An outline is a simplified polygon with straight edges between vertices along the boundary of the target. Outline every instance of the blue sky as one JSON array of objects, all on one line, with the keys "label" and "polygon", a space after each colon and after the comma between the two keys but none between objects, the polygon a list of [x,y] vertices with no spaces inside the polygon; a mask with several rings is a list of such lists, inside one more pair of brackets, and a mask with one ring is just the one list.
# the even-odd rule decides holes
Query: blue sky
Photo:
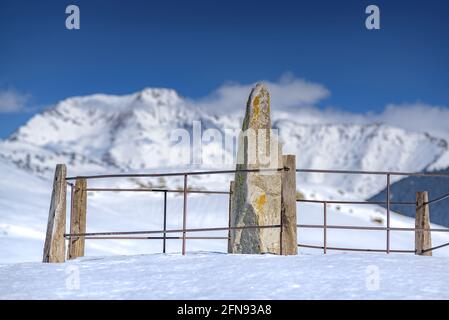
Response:
[{"label": "blue sky", "polygon": [[[331,94],[317,103],[319,107],[329,106],[353,113],[380,112],[389,104],[421,102],[432,105],[449,106],[449,18],[449,2],[444,0],[416,1],[397,0],[381,1],[346,0],[342,1],[210,1],[99,1],[42,1],[0,0],[0,96],[18,105],[16,109],[0,108],[0,138],[6,137],[38,111],[66,97],[100,92],[115,94],[131,93],[146,87],[167,87],[175,89],[182,95],[194,99],[207,96],[228,81],[248,84],[260,80],[275,82],[285,73],[292,73],[294,77],[324,86]],[[365,7],[370,4],[379,5],[381,12],[381,30],[368,31],[365,27]],[[65,7],[70,4],[78,4],[81,12],[81,30],[65,30]]]}]

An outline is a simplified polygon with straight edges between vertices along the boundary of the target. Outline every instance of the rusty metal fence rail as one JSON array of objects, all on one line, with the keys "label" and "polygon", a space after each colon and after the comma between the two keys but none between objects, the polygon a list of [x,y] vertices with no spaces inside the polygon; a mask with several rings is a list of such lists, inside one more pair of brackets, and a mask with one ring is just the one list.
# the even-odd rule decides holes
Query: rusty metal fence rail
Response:
[{"label": "rusty metal fence rail", "polygon": [[[227,195],[231,196],[231,191],[192,190],[188,188],[188,177],[198,175],[234,174],[237,172],[280,172],[289,169],[285,168],[265,169],[248,169],[226,170],[161,173],[137,174],[114,174],[66,177],[66,181],[71,190],[71,212],[73,209],[73,196],[76,186],[72,181],[79,179],[91,180],[96,179],[125,178],[175,177],[183,177],[183,189],[154,188],[86,188],[85,191],[104,192],[159,192],[164,194],[163,217],[163,230],[133,231],[111,232],[79,233],[73,233],[63,234],[70,242],[72,238],[82,238],[90,240],[98,239],[103,240],[162,240],[162,252],[166,254],[166,240],[182,240],[182,254],[185,255],[186,251],[186,240],[192,239],[201,240],[213,240],[218,239],[229,240],[229,237],[198,236],[187,236],[187,233],[198,232],[205,232],[226,231],[244,229],[282,228],[282,220],[279,224],[271,225],[248,225],[240,227],[224,227],[202,228],[187,228],[187,196],[189,193],[196,194],[205,194],[209,195],[214,194]],[[182,229],[167,229],[167,193],[183,193]],[[180,236],[166,236],[174,233],[183,234]],[[160,236],[150,236],[155,234]],[[228,213],[230,218],[230,210]]]},{"label": "rusty metal fence rail", "polygon": [[[435,232],[449,232],[447,228],[432,228],[428,229],[391,227],[391,205],[404,205],[417,206],[416,202],[403,202],[391,201],[391,176],[425,176],[449,178],[449,174],[443,173],[371,171],[336,170],[304,169],[296,169],[297,173],[347,174],[370,175],[382,175],[386,177],[387,196],[385,201],[354,201],[332,200],[316,200],[296,199],[301,203],[317,203],[323,205],[323,224],[297,224],[297,228],[323,229],[323,246],[308,244],[298,243],[298,247],[320,249],[326,254],[328,250],[397,253],[415,253],[415,250],[400,250],[391,248],[391,231],[405,231],[414,232],[419,230]],[[229,240],[229,235],[225,237],[199,236],[187,236],[188,233],[203,232],[226,231],[241,229],[282,228],[282,218],[279,224],[271,225],[250,225],[239,227],[231,227],[230,223],[227,227],[199,228],[187,228],[187,204],[188,194],[225,195],[231,196],[231,191],[203,190],[192,190],[188,188],[188,176],[198,175],[232,174],[238,172],[250,172],[281,171],[288,170],[288,168],[278,168],[274,169],[250,169],[228,170],[182,172],[166,173],[132,174],[114,174],[67,177],[66,181],[71,190],[71,210],[73,210],[73,196],[76,186],[71,181],[82,179],[90,180],[97,179],[124,178],[179,177],[183,177],[183,189],[153,188],[86,188],[85,191],[100,192],[156,192],[163,193],[163,228],[159,230],[82,233],[68,233],[63,236],[70,241],[73,238],[82,238],[90,240],[98,239],[103,240],[123,239],[132,240],[162,240],[162,252],[166,254],[166,241],[175,239],[182,240],[182,254],[186,254],[186,240],[210,239]],[[386,205],[386,227],[353,226],[347,225],[328,225],[327,220],[327,209],[329,204],[378,205]],[[386,249],[354,248],[334,247],[328,246],[327,229],[386,231]],[[183,193],[182,229],[167,229],[167,193]],[[449,194],[444,194],[423,204],[428,205],[448,199]],[[430,248],[424,251],[432,251],[449,245],[448,243]],[[177,236],[171,236],[167,234],[182,234]],[[228,213],[230,219],[230,204]]]},{"label": "rusty metal fence rail", "polygon": [[[323,205],[323,225],[299,224],[296,226],[299,228],[319,228],[323,229],[323,245],[319,246],[315,245],[298,243],[298,247],[322,249],[325,255],[328,250],[353,251],[369,252],[402,253],[416,253],[415,250],[405,250],[391,249],[391,231],[403,231],[414,232],[418,231],[441,232],[449,232],[449,229],[443,228],[431,228],[427,229],[421,228],[407,228],[391,227],[391,205],[417,206],[417,202],[403,202],[391,201],[391,176],[398,176],[440,177],[449,178],[449,173],[417,172],[371,171],[335,170],[302,169],[297,169],[296,172],[303,173],[341,174],[378,175],[382,175],[386,177],[386,201],[350,201],[328,200],[315,200],[297,199],[297,202],[306,203],[319,203]],[[327,208],[329,204],[341,204],[366,205],[370,204],[379,205],[386,205],[386,227],[348,226],[350,225],[329,225],[327,222]],[[355,248],[333,247],[328,247],[327,229],[356,230],[386,231],[386,249]],[[449,192],[425,203],[422,205],[428,205],[442,201],[449,198]],[[449,242],[424,250],[423,252],[433,251],[444,247],[449,246]]]}]

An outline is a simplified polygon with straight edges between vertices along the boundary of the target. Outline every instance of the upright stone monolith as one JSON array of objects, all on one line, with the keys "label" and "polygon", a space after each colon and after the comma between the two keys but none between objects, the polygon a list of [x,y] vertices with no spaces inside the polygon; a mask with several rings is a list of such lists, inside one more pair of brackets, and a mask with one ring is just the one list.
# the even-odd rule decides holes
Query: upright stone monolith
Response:
[{"label": "upright stone monolith", "polygon": [[[282,156],[277,137],[271,129],[270,108],[270,97],[268,91],[264,85],[258,83],[252,90],[247,103],[246,112],[239,141],[238,149],[237,170],[248,169],[274,169],[282,167]],[[232,204],[231,227],[280,225],[281,208],[281,172],[266,170],[262,172],[236,172],[235,179],[235,189]],[[266,253],[280,254],[280,228],[248,228],[246,229],[236,229],[231,231],[230,240],[230,252],[251,254]]]}]

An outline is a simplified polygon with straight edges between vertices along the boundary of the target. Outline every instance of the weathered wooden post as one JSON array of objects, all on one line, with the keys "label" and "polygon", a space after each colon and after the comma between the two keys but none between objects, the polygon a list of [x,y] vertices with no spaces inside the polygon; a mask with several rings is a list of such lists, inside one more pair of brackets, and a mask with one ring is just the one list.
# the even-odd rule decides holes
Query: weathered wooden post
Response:
[{"label": "weathered wooden post", "polygon": [[285,155],[282,157],[284,169],[286,169],[282,174],[282,185],[281,200],[282,204],[281,217],[282,225],[281,236],[281,254],[286,255],[297,255],[297,226],[296,203],[296,159],[294,155]]},{"label": "weathered wooden post", "polygon": [[[77,179],[75,185],[75,189],[73,195],[73,205],[71,213],[70,226],[70,234],[85,233],[86,231],[86,222],[87,200],[87,179]],[[67,259],[73,259],[84,256],[85,241],[85,237],[71,237],[69,240]]]},{"label": "weathered wooden post", "polygon": [[[416,207],[415,228],[418,230],[415,230],[415,253],[418,255],[432,256],[432,251],[423,252],[423,251],[432,247],[431,240],[431,232],[427,230],[430,228],[430,220],[428,198],[428,191],[422,192],[416,192]],[[421,230],[425,228],[426,230]]]},{"label": "weathered wooden post", "polygon": [[67,170],[65,164],[59,164],[56,166],[51,201],[49,212],[46,236],[43,253],[43,262],[56,263],[65,262],[65,240],[64,235],[66,227],[66,176]]},{"label": "weathered wooden post", "polygon": [[[228,227],[230,228],[233,223],[232,220],[232,213],[233,201],[235,186],[235,182],[233,181],[230,182],[230,187],[229,192],[230,190],[229,199],[229,212]],[[231,231],[229,228],[228,233],[228,253],[230,253],[232,252],[231,243]]]}]

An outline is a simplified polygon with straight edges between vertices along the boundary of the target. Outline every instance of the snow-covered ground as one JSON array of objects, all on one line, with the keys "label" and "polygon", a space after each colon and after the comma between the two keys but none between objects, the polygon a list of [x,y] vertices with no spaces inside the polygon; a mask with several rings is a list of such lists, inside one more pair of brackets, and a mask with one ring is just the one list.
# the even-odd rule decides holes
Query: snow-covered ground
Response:
[{"label": "snow-covered ground", "polygon": [[12,265],[0,265],[0,299],[449,299],[449,274],[447,270],[449,258],[402,255],[368,254],[309,255],[303,254],[296,256],[250,255],[231,255],[216,253],[203,253],[199,252],[182,256],[178,254],[157,254],[129,256],[82,258],[62,264],[23,263]]}]

